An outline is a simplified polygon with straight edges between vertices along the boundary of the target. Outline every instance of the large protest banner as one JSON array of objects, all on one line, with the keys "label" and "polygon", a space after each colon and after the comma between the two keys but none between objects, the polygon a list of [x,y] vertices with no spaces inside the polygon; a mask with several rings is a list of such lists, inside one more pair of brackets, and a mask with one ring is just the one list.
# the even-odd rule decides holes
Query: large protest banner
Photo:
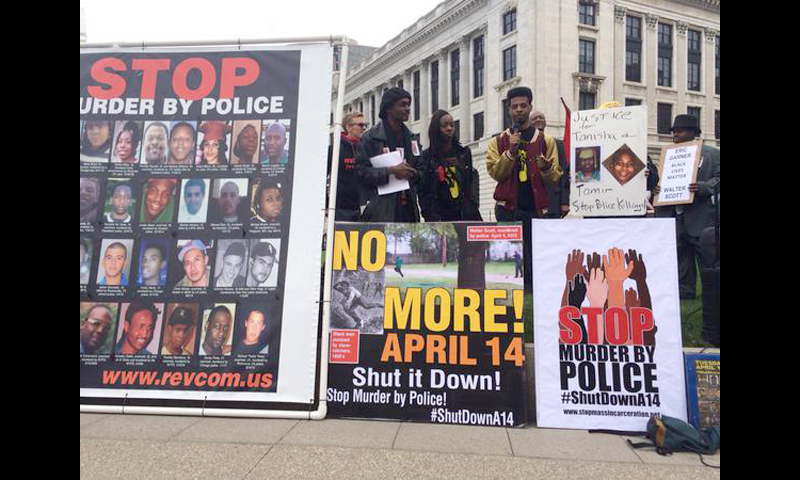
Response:
[{"label": "large protest banner", "polygon": [[644,431],[649,416],[659,413],[686,420],[686,407],[674,219],[608,219],[604,220],[533,221],[532,238],[537,425],[542,427]]},{"label": "large protest banner", "polygon": [[525,403],[522,253],[522,227],[518,224],[425,223],[421,224],[361,224],[336,222],[332,263],[331,328],[328,399],[329,417],[385,418],[435,423],[504,426],[521,426],[526,422]]},{"label": "large protest banner", "polygon": [[645,171],[647,167],[647,111],[645,106],[626,107],[570,112],[570,173],[570,207],[571,215],[582,217],[615,216],[644,216],[647,210]]},{"label": "large protest banner", "polygon": [[258,410],[273,409],[306,410],[315,402],[319,283],[320,266],[332,60],[330,44],[283,47],[215,48],[81,49],[80,148],[81,256],[80,317],[81,332],[80,381],[81,405],[109,405]]}]

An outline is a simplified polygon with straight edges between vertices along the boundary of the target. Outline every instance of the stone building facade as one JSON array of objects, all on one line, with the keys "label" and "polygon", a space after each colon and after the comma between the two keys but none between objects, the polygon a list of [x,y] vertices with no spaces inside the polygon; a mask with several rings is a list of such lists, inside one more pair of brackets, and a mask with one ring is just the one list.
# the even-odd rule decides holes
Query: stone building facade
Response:
[{"label": "stone building facade", "polygon": [[650,156],[657,161],[661,145],[671,142],[669,127],[676,114],[689,113],[699,117],[704,141],[719,147],[719,121],[720,103],[719,80],[720,0],[446,0],[349,71],[346,82],[345,111],[361,110],[371,125],[377,123],[381,96],[386,89],[399,85],[412,94],[412,111],[408,126],[427,148],[427,130],[431,114],[439,108],[449,111],[457,122],[460,141],[471,149],[481,178],[481,209],[485,220],[494,220],[492,196],[495,184],[485,170],[485,152],[489,139],[509,125],[504,103],[507,90],[521,84],[532,88],[534,108],[543,112],[548,120],[547,133],[560,138],[564,133],[565,115],[561,98],[574,110],[598,108],[604,102],[614,100],[624,105],[644,104],[648,109],[648,140]]}]

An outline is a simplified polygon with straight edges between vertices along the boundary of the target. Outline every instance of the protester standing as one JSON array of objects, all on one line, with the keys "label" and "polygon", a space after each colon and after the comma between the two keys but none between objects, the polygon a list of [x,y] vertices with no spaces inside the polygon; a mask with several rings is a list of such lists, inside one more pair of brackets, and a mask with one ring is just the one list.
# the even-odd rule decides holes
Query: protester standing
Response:
[{"label": "protester standing", "polygon": [[[714,196],[720,192],[720,149],[703,144],[701,151],[696,183],[689,184],[689,191],[695,193],[693,203],[684,205],[664,206],[656,207],[656,217],[675,217],[676,219],[680,295],[681,299],[694,299],[696,295],[696,262],[702,268],[705,263],[710,263],[714,259],[707,259],[701,247],[700,237],[704,229],[715,226],[717,218]],[[697,118],[690,115],[677,115],[672,126],[673,141],[677,144],[694,141],[701,133]],[[658,194],[661,187],[655,186],[653,193]]]},{"label": "protester standing", "polygon": [[430,147],[422,152],[421,173],[419,199],[422,215],[426,221],[483,221],[478,208],[479,202],[479,183],[477,171],[473,166],[470,148],[462,147],[455,135],[455,124],[452,116],[444,110],[439,110],[434,113],[429,126]]},{"label": "protester standing", "polygon": [[[349,112],[342,121],[343,129],[341,136],[338,164],[338,169],[335,212],[335,221],[358,221],[361,213],[360,211],[361,199],[359,183],[356,173],[355,163],[356,149],[359,141],[367,126],[363,114],[359,112]],[[328,174],[330,180],[330,159],[332,155],[332,145],[329,151],[329,169]]]},{"label": "protester standing", "polygon": [[[531,242],[531,218],[548,218],[550,206],[546,184],[552,185],[558,183],[562,175],[558,157],[557,146],[554,138],[542,132],[531,124],[530,115],[532,108],[532,91],[526,87],[517,87],[510,90],[507,95],[509,113],[513,123],[512,127],[490,140],[487,149],[487,170],[490,176],[498,182],[494,195],[496,202],[496,219],[502,222],[521,221],[523,225],[523,240],[525,251],[529,253]],[[532,289],[532,274],[526,264],[525,273],[525,289]]]},{"label": "protester standing", "polygon": [[[418,143],[404,123],[410,117],[411,93],[396,87],[386,91],[382,97],[379,116],[381,121],[364,134],[358,143],[356,157],[356,171],[357,177],[366,197],[366,205],[361,217],[361,221],[374,222],[419,222],[420,218],[417,199],[417,184],[419,180],[418,166],[421,153]],[[393,151],[400,151],[403,158],[402,163],[389,167],[373,167],[370,158]],[[410,188],[403,191],[379,196],[377,187],[388,184],[390,174],[401,180],[409,180]]]}]

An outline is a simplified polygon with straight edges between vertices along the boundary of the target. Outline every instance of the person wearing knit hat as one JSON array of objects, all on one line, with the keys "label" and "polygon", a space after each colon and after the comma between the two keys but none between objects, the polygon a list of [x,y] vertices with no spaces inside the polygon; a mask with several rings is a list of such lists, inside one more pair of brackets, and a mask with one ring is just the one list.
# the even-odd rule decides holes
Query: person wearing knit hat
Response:
[{"label": "person wearing knit hat", "polygon": [[[357,177],[366,196],[366,204],[361,216],[361,221],[384,222],[407,222],[414,223],[420,221],[417,197],[417,184],[420,178],[417,168],[420,162],[421,150],[411,131],[403,124],[409,119],[412,98],[410,93],[400,88],[395,87],[386,91],[382,97],[379,116],[382,120],[363,135],[358,144],[355,161]],[[376,168],[372,166],[370,159],[376,156],[394,151],[400,151],[404,161],[396,166]],[[409,180],[410,188],[403,191],[379,196],[377,187],[388,184],[391,175],[400,180]]]},{"label": "person wearing knit hat", "polygon": [[217,121],[208,121],[202,123],[198,130],[203,134],[203,139],[200,144],[200,149],[202,153],[200,163],[204,165],[224,165],[228,163],[227,154],[227,145],[226,138],[233,128],[225,122]]}]

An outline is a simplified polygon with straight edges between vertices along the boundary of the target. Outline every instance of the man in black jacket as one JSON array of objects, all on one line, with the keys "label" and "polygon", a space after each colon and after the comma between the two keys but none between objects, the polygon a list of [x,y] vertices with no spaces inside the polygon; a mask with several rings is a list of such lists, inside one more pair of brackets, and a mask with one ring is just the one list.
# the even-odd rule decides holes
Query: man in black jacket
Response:
[{"label": "man in black jacket", "polygon": [[[360,217],[360,207],[362,202],[359,183],[356,174],[355,163],[356,147],[367,126],[363,114],[359,111],[346,114],[342,121],[343,130],[341,134],[338,168],[335,211],[335,221],[358,221]],[[329,161],[328,168],[328,174],[330,182],[330,174],[332,151],[332,144],[328,154]]]},{"label": "man in black jacket", "polygon": [[[381,101],[380,114],[381,121],[362,136],[358,144],[356,156],[356,175],[366,197],[366,206],[361,216],[361,221],[370,222],[407,222],[414,223],[420,221],[417,198],[417,184],[419,177],[417,168],[421,153],[419,146],[409,129],[403,123],[410,117],[411,95],[405,90],[398,88],[392,88],[385,93]],[[370,158],[402,148],[403,162],[395,166],[378,168],[373,167]],[[389,174],[401,180],[409,180],[411,189],[386,195],[378,195],[377,187],[389,183]]]}]

